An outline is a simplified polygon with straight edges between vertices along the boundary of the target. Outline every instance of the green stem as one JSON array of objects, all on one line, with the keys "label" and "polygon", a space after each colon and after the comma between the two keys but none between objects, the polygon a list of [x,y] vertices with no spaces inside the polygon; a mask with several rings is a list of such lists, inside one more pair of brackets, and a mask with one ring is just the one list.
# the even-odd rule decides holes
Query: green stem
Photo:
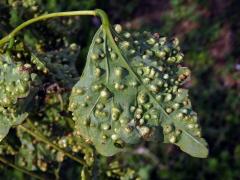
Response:
[{"label": "green stem", "polygon": [[[38,140],[46,144],[47,144],[53,148],[61,152],[66,156],[75,161],[83,165],[87,166],[85,162],[82,160],[74,156],[61,148],[47,139],[45,136],[38,131],[37,131],[35,127],[34,126],[34,131],[33,131],[22,125],[17,126],[22,129],[22,130],[26,132]],[[32,127],[33,126],[28,120],[28,125]]]},{"label": "green stem", "polygon": [[100,17],[102,22],[103,28],[103,29],[107,30],[105,29],[109,29],[110,24],[109,19],[106,13],[104,13],[106,12],[100,9],[96,9],[95,11],[97,16],[99,16]]},{"label": "green stem", "polygon": [[37,179],[45,180],[43,179],[46,179],[34,173],[27,170],[26,169],[16,165],[12,163],[4,158],[0,156],[0,161],[5,164],[24,173]]},{"label": "green stem", "polygon": [[42,15],[43,16],[36,17],[29,20],[16,27],[12,32],[0,40],[0,47],[2,46],[15,36],[18,32],[29,25],[39,21],[48,19],[56,17],[74,16],[80,16],[84,15],[89,16],[98,16],[101,18],[104,29],[108,28],[109,26],[109,22],[107,14],[102,10],[98,9],[94,10],[78,11],[60,12],[54,13]]}]

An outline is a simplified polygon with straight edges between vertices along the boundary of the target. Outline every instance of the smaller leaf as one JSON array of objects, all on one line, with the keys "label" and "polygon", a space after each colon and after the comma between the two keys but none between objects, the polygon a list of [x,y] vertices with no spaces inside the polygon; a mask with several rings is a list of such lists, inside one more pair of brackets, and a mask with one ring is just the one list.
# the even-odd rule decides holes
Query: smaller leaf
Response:
[{"label": "smaller leaf", "polygon": [[11,113],[3,115],[4,114],[0,113],[0,142],[1,142],[3,138],[7,135],[9,131],[12,126],[15,126],[20,124],[27,118],[28,114],[26,113],[19,115],[16,117],[13,116],[15,115]]},{"label": "smaller leaf", "polygon": [[29,95],[31,78],[28,69],[31,66],[28,64],[24,64],[20,62],[16,63],[12,60],[10,56],[4,54],[0,54],[0,99],[1,97],[0,106],[0,141],[7,135],[11,127],[22,123],[26,118],[28,114],[22,111],[22,109],[18,107],[20,100],[27,97]]},{"label": "smaller leaf", "polygon": [[187,131],[183,131],[183,133],[180,140],[176,143],[181,149],[183,151],[188,152],[186,153],[190,154],[195,157],[204,158],[208,156],[207,142],[203,139],[202,138],[194,137],[189,133]]}]

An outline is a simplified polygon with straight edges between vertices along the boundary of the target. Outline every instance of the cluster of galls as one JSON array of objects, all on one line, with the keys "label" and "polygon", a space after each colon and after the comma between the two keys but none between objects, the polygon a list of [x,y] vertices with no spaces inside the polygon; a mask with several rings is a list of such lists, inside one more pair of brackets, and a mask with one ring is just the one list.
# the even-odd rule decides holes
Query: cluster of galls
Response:
[{"label": "cluster of galls", "polygon": [[70,133],[67,135],[57,139],[55,143],[59,145],[59,147],[63,148],[64,149],[69,149],[67,150],[73,153],[79,153],[84,154],[83,158],[88,165],[90,166],[92,165],[94,161],[94,157],[92,149],[87,146],[83,144],[85,143],[81,141],[83,140],[81,139],[77,136],[76,132],[74,133]]},{"label": "cluster of galls", "polygon": [[[8,5],[12,6],[12,8],[19,11],[22,10],[23,7],[30,10],[31,11],[36,12],[40,11],[40,6],[38,1],[36,0],[26,0],[28,1],[22,0],[12,0],[7,3],[9,3]],[[38,14],[34,14],[35,16]]]},{"label": "cluster of galls", "polygon": [[1,131],[0,136],[0,140],[2,140],[8,131],[11,126],[15,124],[15,122],[19,122],[24,119],[22,118],[27,116],[25,115],[27,114],[21,114],[21,115],[16,112],[17,111],[19,99],[26,97],[29,93],[30,89],[30,84],[31,78],[29,72],[29,68],[32,66],[29,64],[23,64],[19,62],[17,63],[13,62],[13,60],[7,55],[0,54],[0,95],[1,99],[0,104],[0,112],[1,120],[0,127]]},{"label": "cluster of galls", "polygon": [[11,59],[7,60],[5,56],[1,55],[0,56],[0,76],[1,74],[0,85],[1,86],[0,93],[1,97],[0,106],[5,107],[11,107],[11,106],[16,104],[18,99],[22,98],[27,96],[29,91],[29,86],[30,76],[28,70],[28,68],[32,65],[28,64],[24,64],[20,63],[17,64],[13,63]]},{"label": "cluster of galls", "polygon": [[[106,34],[101,27],[96,34],[91,45],[88,56],[87,63],[79,82],[73,87],[69,108],[73,113],[73,117],[76,122],[76,127],[80,133],[87,141],[92,142],[100,153],[107,156],[112,155],[119,151],[127,144],[133,144],[138,142],[142,139],[148,140],[159,139],[165,142],[175,143],[183,150],[198,157],[198,153],[187,151],[186,143],[200,144],[204,141],[201,137],[200,129],[195,114],[192,110],[187,91],[181,87],[184,82],[190,75],[190,71],[186,68],[180,65],[183,59],[183,55],[180,51],[179,43],[177,39],[173,39],[169,41],[164,37],[146,32],[141,33],[137,32],[134,33],[124,32],[120,25],[116,25],[111,31],[113,38]],[[161,132],[163,132],[164,138],[160,137]],[[205,143],[201,147],[205,148]]]},{"label": "cluster of galls", "polygon": [[[93,157],[93,153],[92,149],[84,145],[81,138],[72,133],[71,128],[68,123],[73,120],[66,114],[60,114],[63,113],[61,109],[59,100],[58,95],[50,93],[46,95],[45,105],[41,112],[38,112],[38,116],[35,116],[35,120],[33,124],[37,130],[43,134],[47,138],[51,140],[56,145],[72,154],[79,153],[83,154],[83,158],[90,167],[94,161]],[[23,131],[19,127],[18,132],[18,136],[21,141],[21,147],[16,157],[18,165],[26,167],[30,171],[40,170],[44,172],[48,171],[52,171],[56,170],[65,159],[66,157],[64,153],[53,148],[48,145],[41,143]],[[65,105],[68,98],[64,96],[62,100],[63,105]],[[34,127],[30,130],[34,131]],[[41,127],[39,123],[39,122],[41,122]]]},{"label": "cluster of galls", "polygon": [[41,61],[40,60],[38,57],[32,54],[31,57],[31,63],[35,65],[37,69],[37,70],[41,71],[45,74],[49,73],[48,72],[48,68],[47,68],[45,63]]},{"label": "cluster of galls", "polygon": [[[44,143],[40,143],[30,135],[18,128],[18,136],[21,141],[21,147],[16,155],[16,160],[17,164],[28,169],[28,170],[33,171],[40,170],[44,172],[49,171],[53,171],[63,162],[65,158],[65,154],[62,152],[55,149]],[[71,153],[80,153],[84,155],[84,159],[90,167],[94,162],[92,149],[88,147],[81,143],[81,139],[71,133],[58,135],[59,136],[53,135],[52,131],[57,130],[59,126],[59,123],[54,123],[56,129],[49,128],[47,124],[39,126],[38,122],[34,123],[35,128],[40,127],[39,131],[40,131],[55,144],[56,144],[61,148]],[[48,123],[52,125],[53,123]]]},{"label": "cluster of galls", "polygon": [[21,146],[19,150],[15,156],[15,160],[16,164],[27,169],[27,170],[32,171],[40,170],[44,172],[56,166],[56,159],[58,162],[57,155],[57,151],[53,149],[48,145],[41,143],[28,134],[26,132],[19,128],[17,132],[17,134],[21,142]]},{"label": "cluster of galls", "polygon": [[121,167],[121,162],[117,161],[114,161],[110,163],[109,166],[110,167],[109,170],[106,171],[106,175],[110,178],[123,179],[127,179],[131,180],[130,179],[140,180],[142,179],[138,176],[138,172],[134,169],[130,167]]}]

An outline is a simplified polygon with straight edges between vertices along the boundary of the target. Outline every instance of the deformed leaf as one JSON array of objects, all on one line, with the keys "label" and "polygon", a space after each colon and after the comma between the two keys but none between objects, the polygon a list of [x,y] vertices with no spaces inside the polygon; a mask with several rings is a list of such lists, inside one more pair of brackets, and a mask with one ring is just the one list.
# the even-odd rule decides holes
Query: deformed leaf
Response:
[{"label": "deformed leaf", "polygon": [[0,94],[1,100],[0,102],[0,106],[5,107],[9,107],[15,104],[16,104],[18,99],[26,97],[29,93],[29,89],[30,85],[29,83],[30,77],[29,72],[25,69],[29,69],[28,64],[24,65],[21,63],[15,63],[11,61],[13,61],[9,56],[0,54],[0,87],[1,85]]},{"label": "deformed leaf", "polygon": [[93,143],[99,153],[107,156],[111,156],[120,151],[128,144],[135,144],[143,140],[158,140],[177,145],[184,151],[195,157],[206,157],[208,154],[207,144],[201,136],[201,131],[198,123],[196,114],[192,109],[187,90],[183,88],[183,84],[190,75],[190,69],[181,66],[183,55],[180,51],[179,43],[177,39],[168,40],[164,37],[159,37],[148,32],[140,33],[136,32],[134,33],[124,32],[120,25],[116,25],[115,29],[104,30],[101,26],[94,37],[88,53],[86,65],[82,75],[77,84],[73,87],[70,102],[69,108],[73,113],[73,118],[76,122],[75,124],[77,132],[87,140]]},{"label": "deformed leaf", "polygon": [[10,128],[23,122],[26,118],[28,114],[23,112],[17,112],[17,108],[18,100],[24,98],[29,95],[30,89],[30,76],[28,71],[27,70],[29,65],[27,64],[18,63],[14,63],[10,56],[4,54],[0,54],[0,110],[0,141],[6,136],[9,131]]}]

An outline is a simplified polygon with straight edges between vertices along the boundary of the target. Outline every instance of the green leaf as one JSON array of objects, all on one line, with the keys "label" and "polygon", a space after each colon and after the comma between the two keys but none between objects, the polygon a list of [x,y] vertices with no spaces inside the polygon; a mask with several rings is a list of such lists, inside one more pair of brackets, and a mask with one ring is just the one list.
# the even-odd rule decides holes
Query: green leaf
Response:
[{"label": "green leaf", "polygon": [[0,106],[5,107],[9,107],[15,104],[16,104],[18,99],[26,97],[29,93],[29,92],[30,82],[29,84],[30,76],[28,70],[27,71],[29,65],[27,64],[23,65],[22,63],[14,63],[12,59],[7,55],[1,55],[0,53],[0,87],[1,85],[0,94],[1,100],[0,102]]},{"label": "green leaf", "polygon": [[26,113],[19,115],[16,117],[11,113],[7,114],[3,115],[5,114],[0,113],[0,141],[2,141],[2,140],[8,133],[11,127],[17,125],[21,123],[27,118],[28,114]]},{"label": "green leaf", "polygon": [[0,99],[1,97],[0,106],[0,142],[8,133],[10,128],[21,123],[25,120],[28,115],[27,113],[23,112],[17,112],[17,107],[19,99],[21,99],[27,97],[30,91],[30,76],[28,71],[27,70],[28,65],[27,64],[23,65],[22,63],[14,63],[10,56],[4,54],[0,54]]},{"label": "green leaf", "polygon": [[178,146],[184,151],[195,157],[206,157],[208,154],[207,144],[201,136],[201,131],[198,123],[196,114],[192,109],[187,90],[183,88],[183,84],[190,77],[190,70],[181,66],[183,55],[180,51],[179,42],[175,39],[169,41],[164,37],[159,37],[148,32],[141,33],[135,32],[136,33],[123,32],[121,25],[116,25],[115,29],[105,30],[101,27],[94,36],[92,43],[90,47],[85,68],[79,81],[73,88],[70,100],[69,108],[73,113],[73,118],[75,121],[76,131],[83,137],[94,145],[99,153],[103,155],[110,156],[115,154],[123,149],[126,145],[138,143],[143,140],[156,140],[174,144]]}]

